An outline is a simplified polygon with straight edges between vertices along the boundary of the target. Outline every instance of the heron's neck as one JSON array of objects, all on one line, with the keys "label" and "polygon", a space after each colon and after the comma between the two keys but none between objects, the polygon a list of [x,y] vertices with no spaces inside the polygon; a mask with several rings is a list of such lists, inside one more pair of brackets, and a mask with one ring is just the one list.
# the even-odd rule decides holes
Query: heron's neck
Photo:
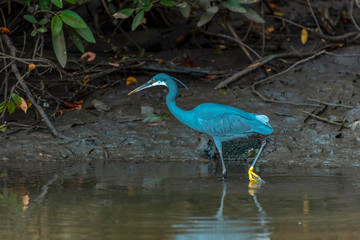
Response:
[{"label": "heron's neck", "polygon": [[185,124],[186,123],[186,119],[189,118],[189,112],[180,108],[176,105],[176,101],[178,94],[178,89],[176,83],[172,83],[175,85],[172,85],[168,86],[169,90],[169,91],[166,97],[166,102],[169,109],[172,114],[181,122]]}]

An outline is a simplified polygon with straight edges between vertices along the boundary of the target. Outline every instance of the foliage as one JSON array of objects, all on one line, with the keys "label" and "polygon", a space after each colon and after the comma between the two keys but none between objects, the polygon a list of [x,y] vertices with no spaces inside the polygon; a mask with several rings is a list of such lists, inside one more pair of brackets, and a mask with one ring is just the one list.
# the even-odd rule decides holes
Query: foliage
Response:
[{"label": "foliage", "polygon": [[[67,55],[65,37],[65,31],[73,43],[82,52],[84,52],[84,45],[82,39],[91,43],[95,43],[95,39],[90,29],[83,19],[75,11],[65,9],[57,11],[51,10],[54,8],[63,9],[64,5],[63,0],[23,0],[27,7],[28,14],[23,15],[25,20],[33,24],[34,29],[31,34],[34,38],[37,34],[46,33],[50,27],[53,49],[57,59],[61,66],[65,67],[67,60]],[[67,0],[65,1],[71,4],[76,4],[76,0]],[[33,6],[35,6],[38,5],[40,9],[36,11]]]},{"label": "foliage", "polygon": [[23,206],[22,202],[19,200],[18,195],[15,194],[15,193],[11,193],[7,195],[0,194],[0,205],[1,207],[5,207],[15,212],[20,212]]},{"label": "foliage", "polygon": [[174,7],[178,8],[182,15],[187,19],[190,15],[192,9],[202,9],[205,11],[201,14],[197,24],[198,27],[202,26],[211,21],[215,14],[218,13],[220,8],[225,8],[233,12],[240,13],[252,21],[260,23],[265,23],[264,19],[254,10],[246,5],[257,2],[257,0],[227,0],[223,1],[205,0],[194,0],[196,1],[188,0],[177,1],[171,0],[160,0],[160,2],[157,0],[133,0],[133,7],[129,8],[125,8],[120,10],[112,16],[116,18],[124,19],[128,18],[133,15],[135,16],[133,17],[131,29],[134,30],[142,23],[145,13],[151,10],[153,6],[159,2],[159,4],[168,7]]},{"label": "foliage", "polygon": [[[9,114],[13,114],[14,113],[16,108],[20,108],[21,109],[26,113],[28,107],[26,101],[16,93],[12,93],[9,98],[0,103],[0,114],[3,114],[7,108]],[[2,124],[1,126],[0,124],[0,132],[5,132],[6,130],[6,124]]]},{"label": "foliage", "polygon": [[4,101],[0,103],[0,113],[3,113],[7,108],[9,113],[10,114],[14,113],[15,109],[17,106],[20,107],[23,101],[23,100],[18,94],[14,93],[12,93],[10,97]]}]

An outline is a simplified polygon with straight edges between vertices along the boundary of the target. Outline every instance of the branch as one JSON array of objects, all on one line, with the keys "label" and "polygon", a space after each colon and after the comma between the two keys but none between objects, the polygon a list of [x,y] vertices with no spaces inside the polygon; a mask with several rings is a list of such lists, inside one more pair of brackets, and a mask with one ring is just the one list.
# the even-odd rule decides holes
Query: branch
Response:
[{"label": "branch", "polygon": [[340,123],[328,120],[324,118],[318,116],[309,112],[301,110],[301,112],[302,112],[309,115],[309,116],[321,121],[335,125],[343,127],[347,127],[342,123]]},{"label": "branch", "polygon": [[226,21],[226,25],[228,29],[229,29],[233,36],[237,41],[238,42],[240,47],[245,54],[252,63],[254,61],[252,57],[248,51],[247,50],[242,43],[242,42],[236,33],[236,32],[229,22],[230,21]]},{"label": "branch", "polygon": [[250,65],[246,68],[236,73],[218,84],[215,88],[215,89],[219,89],[227,86],[234,82],[239,78],[245,75],[250,72],[254,71],[255,70],[274,59],[279,58],[288,57],[292,57],[311,56],[317,53],[315,52],[311,52],[303,54],[294,53],[294,52],[292,53],[281,53],[267,56],[260,59]]},{"label": "branch", "polygon": [[271,17],[276,18],[300,28],[303,28],[312,33],[316,36],[324,39],[331,42],[340,42],[351,38],[356,36],[360,35],[360,33],[355,31],[344,34],[343,35],[331,36],[317,32],[316,31],[316,30],[302,25],[294,22],[290,20],[280,16],[268,16]]},{"label": "branch", "polygon": [[[21,75],[19,70],[14,60],[11,64],[11,68],[14,74],[22,88],[27,96],[27,97],[32,103],[40,114],[47,125],[52,132],[54,136],[61,138],[69,138],[62,134],[57,131],[41,106],[37,103],[26,83]],[[17,51],[11,40],[7,35],[3,34],[1,34],[1,36],[3,40],[6,44],[10,51],[10,56],[15,57]]]},{"label": "branch", "polygon": [[308,98],[309,101],[313,101],[319,103],[329,106],[338,107],[342,107],[352,109],[354,109],[354,107],[349,105],[340,104],[336,104],[332,103],[324,102],[321,101],[316,99]]},{"label": "branch", "polygon": [[251,89],[252,87],[252,92],[263,99],[263,100],[267,102],[282,103],[290,104],[294,105],[311,106],[315,106],[317,107],[318,105],[311,104],[305,103],[298,103],[287,101],[283,101],[273,100],[266,97],[256,90],[256,86],[269,80],[280,75],[285,73],[289,71],[296,66],[300,64],[310,60],[324,53],[326,53],[326,50],[322,50],[322,51],[316,53],[310,56],[295,63],[285,70],[276,74],[266,78],[258,81],[252,84]]}]

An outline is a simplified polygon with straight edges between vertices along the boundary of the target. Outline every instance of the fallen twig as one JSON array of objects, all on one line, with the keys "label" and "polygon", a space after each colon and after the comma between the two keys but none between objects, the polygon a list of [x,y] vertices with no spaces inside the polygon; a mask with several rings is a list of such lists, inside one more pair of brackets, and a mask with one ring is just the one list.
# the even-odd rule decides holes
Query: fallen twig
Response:
[{"label": "fallen twig", "polygon": [[266,78],[253,83],[251,87],[253,93],[260,97],[265,101],[267,102],[280,103],[290,104],[294,105],[311,106],[320,106],[318,105],[311,104],[305,103],[299,103],[287,101],[283,101],[273,100],[266,97],[256,90],[256,86],[267,81],[271,79],[287,72],[294,68],[296,66],[300,64],[310,60],[324,53],[326,53],[326,50],[322,50],[322,51],[316,53],[311,56],[301,60],[295,63],[285,70],[276,74]]},{"label": "fallen twig", "polygon": [[309,116],[321,121],[331,124],[343,127],[346,127],[343,123],[339,123],[323,118],[309,112],[302,110],[300,111],[302,112],[309,115]]},{"label": "fallen twig", "polygon": [[253,54],[259,58],[261,57],[256,51],[242,41],[238,41],[238,40],[230,36],[224,34],[218,33],[214,33],[206,31],[205,31],[201,29],[202,33],[204,33],[206,35],[213,36],[225,39],[239,44],[243,46],[253,53]]},{"label": "fallen twig", "polygon": [[[225,87],[234,82],[239,78],[245,75],[250,72],[255,70],[274,59],[279,58],[287,57],[291,57],[312,56],[318,53],[314,52],[311,52],[299,55],[300,54],[296,53],[292,52],[293,53],[281,53],[268,56],[262,58],[253,63],[246,68],[236,73],[218,84],[215,88],[215,89],[219,89]],[[323,51],[320,53],[323,53],[324,49]],[[272,78],[273,76],[269,77]],[[286,70],[287,71],[291,69]],[[291,68],[294,66],[290,67]]]},{"label": "fallen twig", "polygon": [[356,22],[353,15],[353,10],[354,0],[351,0],[349,4],[349,13],[351,21],[359,32],[360,32],[360,28]]},{"label": "fallen twig", "polygon": [[307,0],[308,5],[310,9],[310,11],[314,20],[315,20],[315,22],[320,33],[323,34],[323,33],[320,26],[318,21],[315,15],[312,7],[310,3],[310,0]]},{"label": "fallen twig", "polygon": [[324,102],[320,101],[320,100],[308,98],[309,101],[313,101],[319,103],[330,106],[338,107],[342,107],[352,109],[355,107],[349,105],[339,104]]},{"label": "fallen twig", "polygon": [[235,31],[229,22],[230,21],[226,21],[226,25],[229,30],[233,36],[237,41],[238,42],[240,47],[245,54],[252,63],[254,61],[252,57],[245,47],[244,46],[238,35],[237,35]]},{"label": "fallen twig", "polygon": [[288,23],[289,23],[295,26],[303,29],[303,28],[317,36],[330,42],[341,42],[345,40],[349,39],[353,37],[359,36],[360,34],[359,32],[351,32],[343,34],[344,35],[331,36],[318,32],[314,29],[310,28],[294,22],[290,20],[280,16],[268,16],[271,17],[276,18]]}]

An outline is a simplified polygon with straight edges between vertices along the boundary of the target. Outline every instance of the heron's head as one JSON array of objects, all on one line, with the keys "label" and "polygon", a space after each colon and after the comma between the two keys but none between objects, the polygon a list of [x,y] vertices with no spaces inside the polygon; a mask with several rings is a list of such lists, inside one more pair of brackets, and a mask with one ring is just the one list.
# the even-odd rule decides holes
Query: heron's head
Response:
[{"label": "heron's head", "polygon": [[177,79],[170,76],[164,73],[161,73],[154,76],[154,77],[144,84],[135,89],[128,93],[128,95],[135,93],[150,87],[159,86],[161,85],[169,87],[170,84],[175,82],[174,81],[174,80],[177,81],[187,88],[186,85]]}]

